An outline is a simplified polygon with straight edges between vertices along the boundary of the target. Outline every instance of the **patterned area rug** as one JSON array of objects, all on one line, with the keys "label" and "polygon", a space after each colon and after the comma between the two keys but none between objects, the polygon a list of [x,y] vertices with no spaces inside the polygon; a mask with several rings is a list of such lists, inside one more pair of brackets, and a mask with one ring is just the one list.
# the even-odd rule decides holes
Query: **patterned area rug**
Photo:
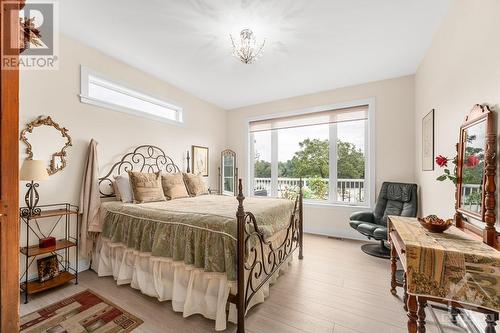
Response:
[{"label": "patterned area rug", "polygon": [[20,321],[20,331],[26,333],[36,333],[40,332],[49,333],[74,333],[78,332],[101,333],[123,333],[130,332],[143,323],[143,321],[118,307],[90,290],[87,290],[70,297],[22,317]]}]

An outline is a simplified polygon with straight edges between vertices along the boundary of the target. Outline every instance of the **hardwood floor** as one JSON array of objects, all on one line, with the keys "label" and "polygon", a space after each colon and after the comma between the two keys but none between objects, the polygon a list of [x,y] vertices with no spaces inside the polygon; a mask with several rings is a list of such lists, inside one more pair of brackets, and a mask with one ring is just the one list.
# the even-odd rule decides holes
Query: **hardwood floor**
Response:
[{"label": "hardwood floor", "polygon": [[[398,289],[399,297],[392,296],[389,291],[390,261],[369,256],[360,251],[361,242],[332,239],[319,236],[305,235],[304,261],[295,260],[287,272],[281,276],[271,290],[271,294],[264,303],[251,310],[247,316],[247,333],[297,333],[301,332],[320,333],[324,332],[335,333],[395,333],[406,332],[406,315],[402,308],[401,289]],[[111,277],[99,278],[92,270],[81,273],[79,286],[69,284],[54,291],[33,296],[27,305],[21,304],[21,315],[25,314],[69,296],[79,291],[89,288],[144,320],[144,324],[134,331],[139,333],[146,332],[205,332],[214,331],[214,323],[200,316],[193,316],[183,319],[182,314],[173,312],[170,302],[159,302],[155,299],[144,295],[128,286],[117,286]],[[427,333],[441,333],[428,311]],[[451,325],[443,324],[444,332],[466,332]],[[226,332],[235,332],[235,325],[229,324]],[[441,321],[446,316],[437,316]]]}]

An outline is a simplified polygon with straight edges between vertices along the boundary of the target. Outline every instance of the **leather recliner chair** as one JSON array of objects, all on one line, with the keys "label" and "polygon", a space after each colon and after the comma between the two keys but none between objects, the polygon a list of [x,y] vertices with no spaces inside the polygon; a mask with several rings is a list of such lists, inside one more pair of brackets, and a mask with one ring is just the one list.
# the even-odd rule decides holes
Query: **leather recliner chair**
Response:
[{"label": "leather recliner chair", "polygon": [[370,255],[382,258],[390,258],[390,250],[386,247],[384,243],[388,239],[387,220],[387,216],[392,215],[410,217],[416,217],[418,209],[417,184],[412,184],[388,182],[384,182],[380,191],[375,208],[373,212],[357,212],[350,215],[350,226],[370,239],[378,240],[381,244],[365,244],[361,247],[362,251]]}]

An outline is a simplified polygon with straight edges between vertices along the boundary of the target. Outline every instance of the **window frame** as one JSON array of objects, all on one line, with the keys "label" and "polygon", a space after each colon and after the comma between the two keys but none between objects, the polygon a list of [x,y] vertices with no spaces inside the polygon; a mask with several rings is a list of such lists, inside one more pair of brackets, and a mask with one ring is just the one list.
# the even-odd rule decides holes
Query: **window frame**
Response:
[{"label": "window frame", "polygon": [[[256,121],[267,120],[292,116],[303,115],[332,110],[363,106],[368,105],[368,115],[367,126],[365,126],[365,149],[366,153],[365,174],[365,203],[352,203],[332,200],[329,195],[328,200],[318,200],[304,199],[305,205],[318,206],[337,206],[365,208],[373,208],[375,201],[375,168],[376,164],[375,155],[376,140],[375,133],[375,98],[368,98],[355,100],[348,102],[325,105],[289,111],[250,117],[246,118],[246,156],[247,160],[246,189],[248,197],[254,197],[252,189],[254,180],[254,150],[252,138],[252,133],[250,133],[250,123]],[[329,191],[336,190],[336,186],[333,180],[337,179],[335,158],[330,149],[329,162],[330,174],[335,176],[330,177],[330,186]],[[277,181],[277,176],[278,164],[276,158],[271,158],[271,171],[275,170],[275,177],[271,174],[271,197],[275,197],[277,194],[272,184]],[[270,155],[277,154],[277,147],[272,147]],[[334,130],[330,129],[329,134],[331,143]],[[277,145],[277,140],[271,139],[271,145]],[[334,123],[329,125],[337,127]]]},{"label": "window frame", "polygon": [[[83,65],[80,68],[80,93],[79,95],[81,103],[89,104],[132,115],[157,121],[173,124],[180,126],[184,125],[184,111],[182,107],[166,101],[141,92],[122,83],[108,77]],[[139,99],[152,104],[169,109],[174,111],[176,116],[175,120],[167,117],[163,117],[148,113],[144,111],[132,108],[130,108],[111,103],[89,96],[89,87],[92,82],[91,77],[95,77],[97,80],[104,81],[101,86],[123,94],[133,98]]]}]

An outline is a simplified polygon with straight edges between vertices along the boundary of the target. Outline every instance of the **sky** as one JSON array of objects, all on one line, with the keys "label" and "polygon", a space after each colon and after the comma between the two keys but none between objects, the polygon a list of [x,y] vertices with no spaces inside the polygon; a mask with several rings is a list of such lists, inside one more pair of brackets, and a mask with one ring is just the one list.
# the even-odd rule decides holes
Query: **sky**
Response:
[{"label": "sky", "polygon": [[[284,162],[292,158],[295,152],[300,150],[299,143],[307,138],[324,140],[329,138],[329,125],[316,125],[298,128],[282,129],[278,131],[278,160]],[[337,123],[338,138],[343,141],[347,141],[352,143],[358,148],[364,151],[364,127],[367,121],[354,121],[354,122]],[[271,131],[254,132],[255,142],[255,151],[259,153],[261,160],[271,161]]]}]

